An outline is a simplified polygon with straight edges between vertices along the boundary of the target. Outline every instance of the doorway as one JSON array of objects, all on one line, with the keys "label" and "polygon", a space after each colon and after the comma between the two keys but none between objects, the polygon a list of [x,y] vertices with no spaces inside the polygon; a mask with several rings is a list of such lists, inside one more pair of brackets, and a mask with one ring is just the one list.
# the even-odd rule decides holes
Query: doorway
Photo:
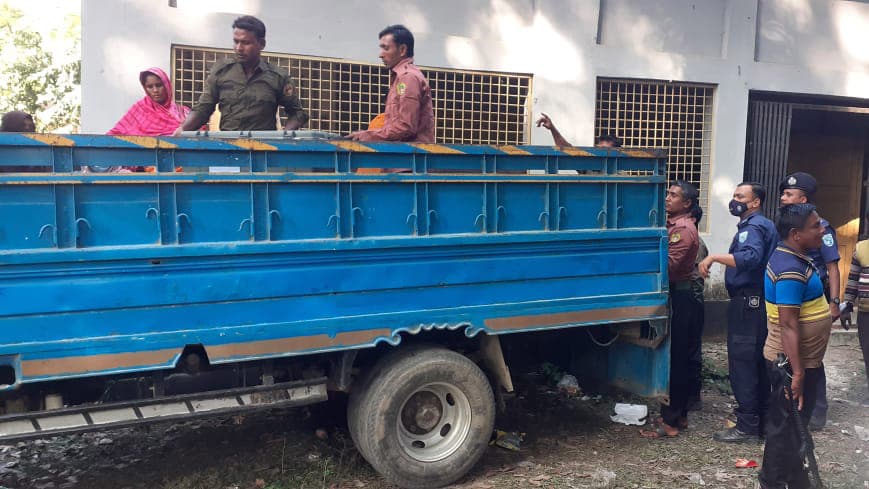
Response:
[{"label": "doorway", "polygon": [[849,269],[850,259],[860,235],[866,232],[867,199],[866,195],[869,157],[869,100],[838,99],[751,92],[745,168],[745,179],[763,183],[770,194],[764,209],[768,216],[774,216],[778,205],[778,186],[787,174],[799,171],[810,173],[817,179],[818,189],[815,202],[821,215],[836,229],[841,259],[839,265],[843,291]]}]

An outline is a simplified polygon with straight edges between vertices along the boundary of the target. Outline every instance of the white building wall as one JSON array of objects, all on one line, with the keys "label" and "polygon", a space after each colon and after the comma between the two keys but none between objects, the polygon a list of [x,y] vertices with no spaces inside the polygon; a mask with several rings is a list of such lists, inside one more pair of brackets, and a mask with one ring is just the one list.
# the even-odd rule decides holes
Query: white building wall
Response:
[{"label": "white building wall", "polygon": [[[325,0],[315,2],[296,0],[177,0],[175,9],[165,0],[82,0],[83,65],[82,76],[83,96],[82,127],[85,132],[105,132],[142,93],[136,74],[149,66],[161,66],[169,72],[171,43],[230,48],[232,20],[241,13],[260,16],[267,25],[267,51],[332,57],[377,62],[377,32],[387,24],[404,23],[416,34],[416,63],[430,66],[534,73],[533,113],[547,112],[573,144],[592,145],[596,77],[646,78],[716,84],[709,220],[712,232],[706,239],[713,253],[726,252],[735,223],[726,206],[734,185],[742,179],[749,89],[869,98],[869,3],[839,0]],[[532,144],[551,144],[549,132],[535,128],[532,132]]]}]

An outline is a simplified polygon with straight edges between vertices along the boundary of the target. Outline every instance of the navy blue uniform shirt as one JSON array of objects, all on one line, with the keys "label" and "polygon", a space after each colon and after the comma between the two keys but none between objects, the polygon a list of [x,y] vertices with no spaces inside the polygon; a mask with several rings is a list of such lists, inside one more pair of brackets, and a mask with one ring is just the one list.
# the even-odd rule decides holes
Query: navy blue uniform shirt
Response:
[{"label": "navy blue uniform shirt", "polygon": [[729,293],[733,295],[741,289],[753,289],[757,291],[763,291],[765,270],[769,259],[779,242],[778,234],[774,224],[760,212],[758,211],[741,220],[737,226],[738,230],[732,241],[729,251],[735,258],[736,268],[727,267],[725,273],[725,284]]},{"label": "navy blue uniform shirt", "polygon": [[832,227],[829,222],[821,217],[821,225],[825,230],[822,240],[822,245],[820,249],[814,250],[810,250],[807,254],[812,260],[822,281],[828,276],[826,264],[840,261],[836,231]]}]

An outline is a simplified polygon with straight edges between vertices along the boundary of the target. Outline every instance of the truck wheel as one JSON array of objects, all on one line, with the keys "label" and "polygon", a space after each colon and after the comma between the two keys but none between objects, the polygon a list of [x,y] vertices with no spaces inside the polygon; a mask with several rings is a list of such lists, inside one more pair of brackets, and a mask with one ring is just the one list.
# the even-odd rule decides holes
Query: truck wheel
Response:
[{"label": "truck wheel", "polygon": [[361,454],[382,476],[398,486],[408,488],[436,488],[452,483],[468,472],[485,452],[493,428],[495,412],[494,398],[488,379],[478,366],[463,355],[438,347],[425,347],[398,351],[380,361],[351,394],[348,417],[351,434]]}]

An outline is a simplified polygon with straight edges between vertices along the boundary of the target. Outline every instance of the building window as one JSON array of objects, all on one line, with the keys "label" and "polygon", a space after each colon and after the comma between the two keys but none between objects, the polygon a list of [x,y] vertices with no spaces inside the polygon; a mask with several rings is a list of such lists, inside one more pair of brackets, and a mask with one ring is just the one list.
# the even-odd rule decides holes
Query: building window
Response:
[{"label": "building window", "polygon": [[[514,145],[528,143],[531,119],[529,101],[533,76],[528,74],[421,68],[431,87],[436,120],[436,138],[439,143]],[[263,53],[267,61],[288,71],[297,84],[302,102],[310,117],[307,129],[344,134],[367,128],[369,122],[384,110],[389,81],[388,71],[381,65],[348,61],[339,59],[272,53]],[[211,65],[218,60],[232,56],[232,50],[173,45],[172,56],[176,101],[191,108],[198,98]]]},{"label": "building window", "polygon": [[[598,78],[595,117],[595,135],[612,134],[622,139],[625,146],[663,148],[668,151],[668,177],[669,181],[682,180],[698,185],[700,192],[700,203],[704,210],[708,209],[709,195],[709,173],[712,131],[713,85],[704,84],[642,80]],[[705,218],[701,229],[707,229]]]}]

